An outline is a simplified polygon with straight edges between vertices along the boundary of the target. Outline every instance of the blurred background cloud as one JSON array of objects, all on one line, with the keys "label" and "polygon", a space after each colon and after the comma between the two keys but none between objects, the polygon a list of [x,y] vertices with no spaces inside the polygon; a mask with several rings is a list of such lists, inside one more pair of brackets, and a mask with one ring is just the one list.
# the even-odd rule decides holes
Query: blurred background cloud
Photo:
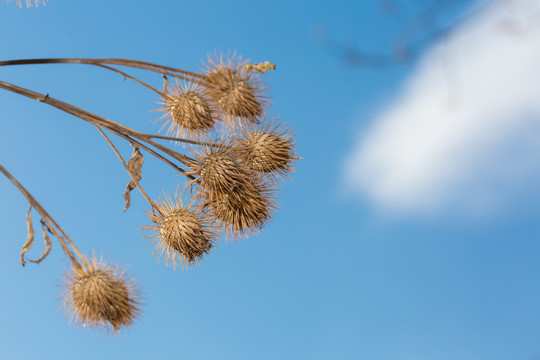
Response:
[{"label": "blurred background cloud", "polygon": [[435,214],[460,213],[469,216],[484,216],[499,212],[507,205],[531,192],[540,177],[540,104],[538,100],[540,82],[531,80],[539,77],[540,73],[540,24],[538,17],[540,2],[536,0],[499,1],[477,6],[452,32],[438,41],[428,50],[395,97],[375,116],[370,127],[363,131],[346,163],[345,178],[349,189],[367,199],[382,211],[403,214]]}]

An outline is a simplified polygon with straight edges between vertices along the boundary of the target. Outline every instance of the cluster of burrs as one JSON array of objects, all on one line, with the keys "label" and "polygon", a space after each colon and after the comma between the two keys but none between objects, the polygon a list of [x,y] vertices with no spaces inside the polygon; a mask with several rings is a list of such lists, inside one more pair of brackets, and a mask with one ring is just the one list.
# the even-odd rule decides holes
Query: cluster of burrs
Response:
[{"label": "cluster of burrs", "polygon": [[[292,131],[276,117],[265,113],[270,103],[265,93],[266,87],[259,76],[276,67],[268,62],[251,64],[235,56],[225,59],[221,54],[209,58],[203,71],[197,73],[134,60],[118,59],[39,59],[0,61],[0,66],[58,63],[85,63],[116,72],[152,90],[159,95],[164,114],[157,120],[164,120],[161,129],[167,128],[167,135],[144,134],[46,95],[0,81],[0,88],[32,98],[67,112],[95,126],[104,137],[120,159],[131,179],[124,194],[127,209],[130,204],[130,192],[137,187],[151,206],[147,211],[151,224],[142,228],[151,232],[145,239],[154,246],[152,252],[159,260],[164,258],[166,266],[188,268],[199,263],[216,245],[221,237],[226,241],[246,238],[261,231],[270,221],[277,208],[278,187],[294,171],[295,141]],[[110,329],[115,333],[132,324],[140,312],[140,293],[133,279],[128,277],[119,267],[107,265],[103,259],[83,255],[63,230],[35,199],[0,164],[0,169],[19,189],[30,203],[30,210],[35,209],[41,216],[42,229],[47,249],[38,262],[48,254],[51,242],[48,233],[57,238],[72,263],[64,282],[64,305],[75,321],[85,326]],[[176,169],[185,179],[176,189],[173,196],[166,193],[161,199],[153,201],[141,187],[143,154],[150,154]],[[117,68],[118,65],[146,70],[161,74],[164,79],[163,89],[159,90]],[[128,141],[134,148],[132,157],[126,163],[104,130]],[[27,218],[29,236],[21,254],[21,262],[25,265],[25,255],[33,244],[33,230],[29,211]],[[169,146],[158,143],[155,139],[172,141]],[[174,82],[169,86],[168,77],[174,77]]]}]

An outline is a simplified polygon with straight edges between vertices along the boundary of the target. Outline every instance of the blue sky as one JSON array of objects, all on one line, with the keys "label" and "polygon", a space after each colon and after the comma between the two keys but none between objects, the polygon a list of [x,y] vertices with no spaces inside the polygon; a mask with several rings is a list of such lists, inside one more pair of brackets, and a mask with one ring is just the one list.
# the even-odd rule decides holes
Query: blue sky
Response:
[{"label": "blue sky", "polygon": [[[26,201],[6,179],[0,179],[2,239],[0,243],[0,359],[71,359],[172,357],[186,359],[442,359],[540,359],[540,252],[538,215],[540,208],[538,144],[540,111],[537,104],[538,27],[525,16],[538,2],[517,1],[508,17],[497,18],[496,2],[459,2],[444,13],[443,22],[457,26],[442,44],[423,44],[417,61],[384,69],[351,67],[322,38],[356,44],[363,49],[384,52],[426,0],[413,6],[401,0],[397,8],[409,15],[390,17],[380,11],[380,1],[160,2],[51,0],[45,7],[20,9],[13,4],[0,5],[1,59],[57,57],[114,57],[131,58],[197,71],[208,52],[234,50],[255,62],[270,60],[278,69],[265,75],[273,102],[270,110],[295,129],[299,161],[293,179],[282,186],[279,211],[261,235],[226,245],[223,241],[201,265],[189,271],[174,271],[149,256],[151,249],[142,242],[146,203],[138,193],[132,193],[132,207],[124,214],[122,193],[129,179],[117,158],[94,128],[51,107],[4,91],[1,95],[0,161],[36,197],[85,253],[94,251],[129,269],[142,285],[146,304],[136,325],[115,339],[71,324],[60,308],[61,278],[69,263],[56,242],[49,257],[39,265],[19,266],[19,251],[26,237]],[[45,93],[144,132],[156,132],[156,95],[111,73],[84,65],[38,65],[1,68],[2,80]],[[168,167],[146,155],[142,182],[152,198],[173,190],[181,179]],[[115,142],[125,157],[132,152],[127,143]],[[157,86],[162,86],[159,77],[143,76]],[[35,256],[41,250],[39,241],[31,253]]]}]

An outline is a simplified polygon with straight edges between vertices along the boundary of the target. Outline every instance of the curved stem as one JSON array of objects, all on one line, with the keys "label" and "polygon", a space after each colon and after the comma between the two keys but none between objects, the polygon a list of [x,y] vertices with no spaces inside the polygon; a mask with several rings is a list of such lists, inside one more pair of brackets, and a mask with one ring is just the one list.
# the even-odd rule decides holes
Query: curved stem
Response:
[{"label": "curved stem", "polygon": [[95,125],[98,130],[106,140],[113,150],[122,163],[124,167],[130,176],[131,179],[135,184],[141,193],[149,203],[153,209],[157,209],[163,217],[164,215],[154,202],[147,194],[139,183],[139,181],[134,177],[125,161],[117,149],[109,138],[98,125]]},{"label": "curved stem", "polygon": [[[183,164],[188,165],[192,159],[185,155],[177,152],[151,140],[151,135],[138,132],[120,124],[82,109],[56,99],[49,96],[48,94],[44,95],[6,82],[0,81],[0,88],[22,95],[47,104],[57,108],[94,125],[98,124],[118,134],[122,133],[124,135],[133,137],[149,144],[174,158]],[[183,173],[184,170],[175,166],[176,169]],[[163,156],[158,158],[163,160]]]},{"label": "curved stem", "polygon": [[116,72],[124,76],[124,78],[128,78],[151,90],[157,93],[158,95],[163,96],[164,94],[160,91],[151,86],[144,82],[122,71],[112,67],[105,65],[97,64],[97,66],[107,69],[111,71]]},{"label": "curved stem", "polygon": [[66,63],[77,64],[85,64],[96,65],[105,64],[118,65],[132,67],[180,78],[184,80],[189,80],[198,79],[202,80],[207,79],[205,75],[174,68],[136,60],[116,58],[102,59],[80,58],[43,58],[41,59],[25,59],[0,61],[0,66],[22,65],[41,64]]},{"label": "curved stem", "polygon": [[[122,137],[123,138],[132,144],[135,144],[140,147],[144,149],[153,155],[169,165],[179,172],[181,173],[185,173],[185,171],[181,168],[150,148],[142,143],[124,134],[113,129],[107,128],[108,130],[113,132],[118,136]],[[185,175],[190,179],[194,179],[194,177]]]},{"label": "curved stem", "polygon": [[76,266],[81,266],[77,260],[74,255],[71,251],[67,246],[63,238],[58,233],[56,229],[60,230],[60,231],[83,263],[87,266],[89,265],[84,257],[72,241],[63,230],[34,197],[0,164],[0,171],[14,184],[27,200],[45,220],[46,222],[50,222],[55,226],[48,226],[57,238],[61,244],[64,251],[68,256],[72,262]]}]

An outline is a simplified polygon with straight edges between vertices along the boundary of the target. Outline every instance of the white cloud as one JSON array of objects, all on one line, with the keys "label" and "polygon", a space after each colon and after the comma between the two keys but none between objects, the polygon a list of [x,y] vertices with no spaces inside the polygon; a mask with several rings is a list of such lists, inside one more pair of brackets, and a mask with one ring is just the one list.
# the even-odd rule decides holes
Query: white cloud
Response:
[{"label": "white cloud", "polygon": [[511,9],[508,0],[488,6],[459,27],[440,44],[435,44],[427,53],[418,68],[406,82],[401,92],[374,120],[370,128],[363,133],[346,165],[346,178],[350,189],[363,195],[383,210],[411,213],[442,213],[449,209],[471,213],[485,212],[514,198],[535,180],[540,180],[540,18],[530,15],[540,10],[540,0],[514,0]]}]

